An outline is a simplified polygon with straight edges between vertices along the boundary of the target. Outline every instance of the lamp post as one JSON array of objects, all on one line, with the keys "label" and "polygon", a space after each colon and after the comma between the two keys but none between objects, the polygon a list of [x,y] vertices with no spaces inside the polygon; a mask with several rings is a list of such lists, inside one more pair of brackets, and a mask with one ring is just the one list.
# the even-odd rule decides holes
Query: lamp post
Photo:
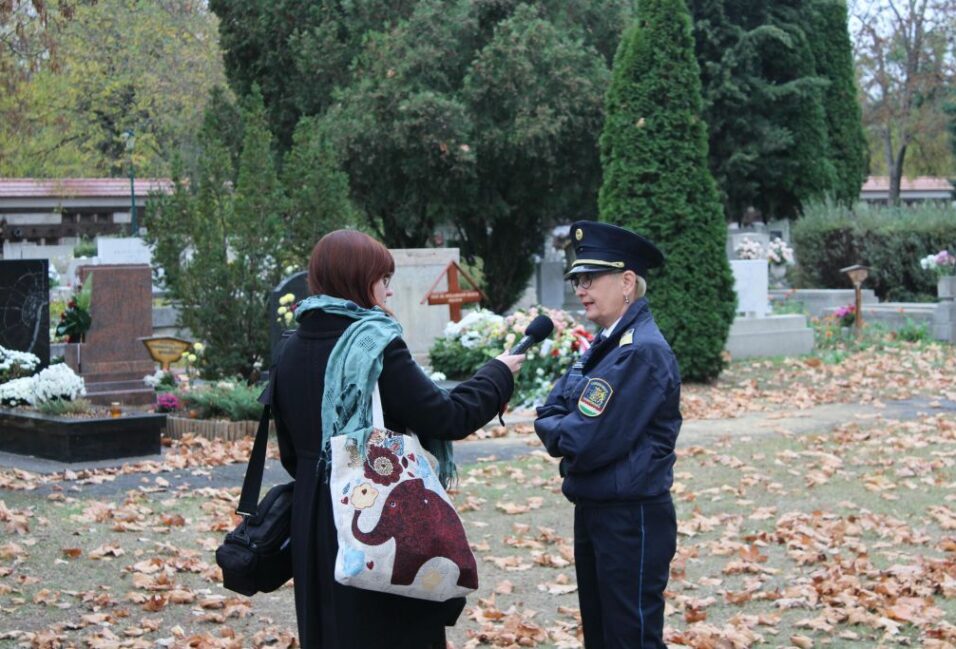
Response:
[{"label": "lamp post", "polygon": [[135,193],[135,183],[134,181],[135,171],[133,159],[133,152],[135,144],[135,134],[133,130],[129,129],[123,133],[125,140],[125,146],[126,150],[129,155],[129,171],[131,194],[131,235],[136,236],[138,232]]},{"label": "lamp post", "polygon": [[849,277],[854,286],[855,292],[855,313],[854,320],[855,338],[861,338],[863,324],[862,303],[862,283],[868,276],[870,268],[858,264],[841,269],[841,272],[846,273]]}]

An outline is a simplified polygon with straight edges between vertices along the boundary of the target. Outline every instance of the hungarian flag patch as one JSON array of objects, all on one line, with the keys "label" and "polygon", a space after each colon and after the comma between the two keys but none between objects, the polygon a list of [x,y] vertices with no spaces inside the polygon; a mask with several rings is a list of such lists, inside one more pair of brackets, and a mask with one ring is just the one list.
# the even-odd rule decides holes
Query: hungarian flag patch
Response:
[{"label": "hungarian flag patch", "polygon": [[596,417],[601,415],[606,408],[613,393],[613,390],[607,381],[599,378],[591,378],[585,387],[578,402],[578,408],[581,413],[589,417]]}]

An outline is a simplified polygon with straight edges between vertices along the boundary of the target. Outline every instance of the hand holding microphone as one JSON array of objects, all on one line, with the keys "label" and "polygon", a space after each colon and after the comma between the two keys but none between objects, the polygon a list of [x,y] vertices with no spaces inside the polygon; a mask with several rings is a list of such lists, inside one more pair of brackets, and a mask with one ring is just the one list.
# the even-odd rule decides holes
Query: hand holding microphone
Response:
[{"label": "hand holding microphone", "polygon": [[524,354],[532,345],[542,341],[552,333],[554,325],[549,317],[541,315],[534,319],[526,329],[525,334],[519,342],[507,352],[505,352],[496,358],[507,365],[514,375],[520,370],[521,365],[525,359]]}]

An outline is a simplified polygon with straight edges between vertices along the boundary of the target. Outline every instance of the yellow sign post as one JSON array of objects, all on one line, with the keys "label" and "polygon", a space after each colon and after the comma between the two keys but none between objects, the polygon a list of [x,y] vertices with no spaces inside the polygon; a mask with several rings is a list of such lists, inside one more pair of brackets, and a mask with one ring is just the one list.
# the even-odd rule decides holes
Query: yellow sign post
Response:
[{"label": "yellow sign post", "polygon": [[170,364],[179,360],[186,352],[192,348],[193,343],[183,339],[172,337],[145,337],[139,339],[146,347],[153,360],[161,364],[162,371],[169,371]]}]

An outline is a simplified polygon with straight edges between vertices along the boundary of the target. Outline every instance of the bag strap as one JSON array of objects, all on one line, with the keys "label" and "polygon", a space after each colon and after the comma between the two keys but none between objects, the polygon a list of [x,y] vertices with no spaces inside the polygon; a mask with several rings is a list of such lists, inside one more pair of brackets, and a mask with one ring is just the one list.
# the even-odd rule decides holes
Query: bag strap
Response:
[{"label": "bag strap", "polygon": [[[265,405],[262,412],[253,447],[244,479],[240,499],[236,513],[243,516],[255,516],[258,508],[258,497],[261,487],[264,469],[271,411],[271,405]],[[270,374],[270,383],[273,379]]]},{"label": "bag strap", "polygon": [[268,384],[259,399],[264,405],[244,479],[236,514],[243,516],[251,517],[257,514],[259,497],[263,476],[267,449],[272,398],[274,391],[277,369],[288,340],[287,336],[279,346],[275,364],[270,369]]},{"label": "bag strap", "polygon": [[384,430],[385,428],[383,410],[378,383],[376,383],[373,393],[372,406],[372,427]]}]

